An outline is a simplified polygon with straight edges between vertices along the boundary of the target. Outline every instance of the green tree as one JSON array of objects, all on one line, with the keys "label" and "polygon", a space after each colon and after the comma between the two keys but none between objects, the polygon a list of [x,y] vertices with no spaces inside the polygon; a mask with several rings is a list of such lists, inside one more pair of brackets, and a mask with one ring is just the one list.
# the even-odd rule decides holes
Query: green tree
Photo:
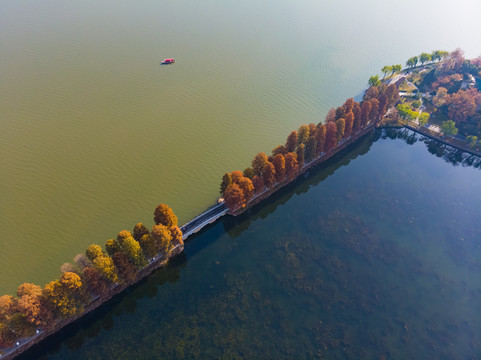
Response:
[{"label": "green tree", "polygon": [[225,191],[230,184],[232,183],[232,179],[230,174],[229,173],[225,173],[222,179],[222,181],[220,187],[220,193],[223,197],[225,193]]},{"label": "green tree", "polygon": [[417,65],[418,61],[418,57],[416,56],[409,58],[407,61],[406,65],[409,67],[415,67]]},{"label": "green tree", "polygon": [[389,66],[388,65],[384,66],[381,70],[383,72],[384,76],[385,77],[388,73],[392,72],[392,66]]},{"label": "green tree", "polygon": [[376,86],[380,85],[381,81],[379,79],[378,75],[374,75],[370,77],[368,81],[369,86]]},{"label": "green tree", "polygon": [[102,249],[99,245],[93,244],[86,249],[86,254],[87,258],[91,261],[94,261],[97,257],[105,255]]},{"label": "green tree", "polygon": [[419,116],[419,124],[422,126],[426,125],[428,123],[430,116],[430,114],[425,112],[422,112]]},{"label": "green tree", "polygon": [[155,224],[160,224],[164,225],[168,227],[177,226],[178,222],[178,218],[177,217],[169,206],[165,204],[161,204],[156,207],[156,208],[154,212],[154,220]]},{"label": "green tree", "polygon": [[417,117],[417,113],[413,111],[412,111],[411,107],[407,104],[398,104],[396,108],[397,109],[400,116],[405,119],[409,121],[411,121],[413,120]]},{"label": "green tree", "polygon": [[120,251],[120,247],[118,241],[115,239],[108,239],[106,242],[106,250],[109,256],[114,256],[112,255]]},{"label": "green tree", "polygon": [[151,258],[155,256],[158,252],[155,241],[154,240],[150,234],[145,234],[139,241],[139,243],[146,257]]},{"label": "green tree", "polygon": [[441,60],[441,52],[438,50],[436,50],[431,53],[431,57],[432,61],[437,61]]},{"label": "green tree", "polygon": [[298,130],[298,146],[301,144],[306,144],[307,141],[309,137],[310,129],[309,131],[309,126],[304,124],[305,125],[301,125]]},{"label": "green tree", "polygon": [[424,65],[425,62],[427,62],[431,61],[432,57],[431,59],[431,54],[426,53],[422,53],[419,57],[419,61],[420,60],[422,65]]},{"label": "green tree", "polygon": [[124,237],[120,238],[119,244],[121,252],[136,266],[139,268],[145,266],[145,258],[141,248],[139,242],[134,239],[133,236],[129,236],[124,238]]},{"label": "green tree", "polygon": [[305,158],[308,162],[314,159],[316,155],[317,145],[317,138],[314,136],[310,136],[305,146],[305,150],[304,152]]},{"label": "green tree", "polygon": [[478,139],[478,137],[476,136],[470,135],[468,136],[467,137],[468,145],[472,148],[474,148],[476,146]]},{"label": "green tree", "polygon": [[451,120],[446,120],[448,121],[443,121],[441,125],[441,129],[444,135],[444,136],[448,136],[455,135],[458,133],[458,130],[455,125],[455,122]]},{"label": "green tree", "polygon": [[391,68],[392,68],[392,72],[393,74],[402,70],[402,68],[401,64],[395,64],[397,65],[392,65]]},{"label": "green tree", "polygon": [[416,100],[412,102],[411,105],[413,108],[418,109],[419,109],[421,105],[421,101],[420,100]]},{"label": "green tree", "polygon": [[262,152],[259,152],[254,158],[252,162],[252,166],[255,175],[261,175],[263,170],[266,165],[268,161],[268,158],[266,154]]},{"label": "green tree", "polygon": [[145,234],[149,234],[149,231],[147,227],[141,223],[137,223],[134,227],[133,232],[133,236],[135,240],[139,241]]},{"label": "green tree", "polygon": [[251,167],[247,167],[243,172],[243,176],[252,180],[252,179],[254,176],[254,171]]},{"label": "green tree", "polygon": [[305,159],[305,148],[304,144],[300,144],[297,148],[296,153],[297,159],[299,166],[299,167],[301,170],[304,165]]},{"label": "green tree", "polygon": [[113,283],[118,283],[118,277],[117,270],[113,261],[111,257],[106,255],[96,257],[93,261],[93,266],[101,276]]},{"label": "green tree", "polygon": [[438,49],[438,53],[442,60],[443,59],[445,58],[450,54],[449,51],[444,51],[446,50],[439,51]]}]

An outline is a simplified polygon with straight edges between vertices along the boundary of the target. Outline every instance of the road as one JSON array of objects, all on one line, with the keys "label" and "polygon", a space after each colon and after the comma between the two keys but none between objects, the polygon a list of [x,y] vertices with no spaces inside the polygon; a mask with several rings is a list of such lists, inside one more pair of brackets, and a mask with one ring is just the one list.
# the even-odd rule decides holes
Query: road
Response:
[{"label": "road", "polygon": [[219,204],[206,211],[189,222],[185,224],[180,228],[182,231],[184,240],[190,235],[200,230],[205,226],[213,222],[226,214],[228,210],[224,204]]}]

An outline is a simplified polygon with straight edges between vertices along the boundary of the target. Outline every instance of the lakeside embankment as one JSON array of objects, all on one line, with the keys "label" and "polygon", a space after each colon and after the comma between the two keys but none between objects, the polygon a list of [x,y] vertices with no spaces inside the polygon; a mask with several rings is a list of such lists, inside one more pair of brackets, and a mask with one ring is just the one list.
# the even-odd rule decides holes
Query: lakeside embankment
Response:
[{"label": "lakeside embankment", "polygon": [[[236,216],[263,200],[307,172],[313,167],[325,161],[377,127],[386,115],[399,100],[399,91],[396,85],[372,85],[367,91],[361,104],[349,98],[344,105],[329,113],[325,123],[302,125],[299,129],[299,134],[293,130],[288,138],[285,146],[279,145],[268,158],[263,152],[256,155],[251,168],[247,168],[243,173],[236,171],[228,175],[224,190],[227,208],[222,204],[213,207],[186,224],[181,229],[181,237],[184,239],[228,213]],[[123,249],[122,241],[126,241],[124,233],[116,245],[114,239],[106,244],[107,253],[113,257],[113,268],[118,267],[118,276],[124,280],[120,283],[107,277],[114,284],[104,295],[95,297],[85,305],[82,311],[70,313],[68,318],[63,317],[54,323],[49,323],[47,330],[38,330],[34,336],[17,341],[15,345],[3,353],[3,358],[12,358],[95,309],[113,297],[167,263],[168,259],[182,252],[183,245],[176,244],[172,253],[166,252],[158,258],[149,256],[147,250],[151,245],[141,239],[142,234],[154,237],[154,228],[150,234],[148,230],[135,236],[136,225],[133,242],[137,241],[148,261],[147,265],[141,261],[137,263],[137,255]],[[140,268],[133,277],[127,277],[132,264]],[[130,254],[132,263],[124,268],[126,258]],[[91,259],[88,253],[90,247],[87,251],[87,257],[93,262],[97,256],[108,257],[104,254],[96,255]],[[452,144],[432,135],[430,137],[452,146]],[[159,229],[155,236],[160,238],[163,233]],[[423,134],[418,128],[405,127]],[[168,225],[169,229],[176,227],[176,223]],[[123,269],[125,278],[121,275]],[[160,244],[161,249],[165,246]]]},{"label": "lakeside embankment", "polygon": [[[177,245],[172,251],[171,255],[168,259],[160,258],[156,259],[139,272],[135,279],[127,284],[122,284],[114,286],[108,296],[98,297],[92,301],[92,303],[85,307],[84,313],[74,317],[59,322],[54,329],[43,331],[29,338],[21,340],[18,345],[3,354],[2,359],[12,359],[52,335],[106,303],[129,287],[135,284],[142,279],[148,276],[159,268],[165,266],[170,258],[175,257],[183,251],[183,245]],[[181,227],[181,229],[184,233],[184,241],[190,236],[201,230],[206,226],[215,222],[222,217],[227,214],[227,210],[223,204],[219,204],[209,209]],[[340,144],[328,154],[324,154],[308,163],[306,165],[299,174],[299,176],[304,174],[314,167],[321,164],[330,158],[375,129],[374,123],[370,126],[365,128],[362,132]],[[288,179],[274,187],[255,197],[249,205],[250,207],[263,201],[282,188],[298,178],[293,179]],[[234,216],[238,215],[247,210],[246,208],[241,211],[235,212]],[[425,135],[421,132],[408,126],[404,126],[409,129]],[[438,141],[443,139],[433,136],[429,136]],[[444,144],[451,145],[451,144],[441,140]]]},{"label": "lakeside embankment", "polygon": [[54,334],[100,307],[131,286],[134,285],[144,278],[148,276],[156,270],[167,265],[168,260],[182,253],[184,246],[182,243],[174,247],[168,257],[160,257],[151,259],[148,265],[141,269],[131,281],[115,285],[104,295],[95,297],[89,304],[84,307],[84,311],[80,314],[59,321],[49,329],[37,330],[36,334],[27,338],[19,339],[14,346],[3,350],[0,354],[0,359],[10,360],[14,358]]},{"label": "lakeside embankment", "polygon": [[[223,204],[210,209],[183,226],[184,233],[177,226],[177,218],[170,207],[162,203],[154,211],[155,224],[150,232],[142,223],[136,224],[132,233],[126,230],[119,232],[116,239],[109,239],[103,248],[96,244],[90,245],[84,254],[75,259],[77,265],[63,264],[61,279],[52,281],[43,287],[26,283],[19,286],[16,297],[4,295],[0,321],[1,325],[0,338],[5,349],[3,353],[5,358],[12,358],[96,308],[162,265],[172,256],[182,251],[183,240],[228,212]],[[326,160],[376,127],[384,115],[398,100],[398,90],[394,84],[372,91],[368,90],[361,104],[349,98],[343,106],[330,112],[325,125],[322,121],[317,124],[301,125],[298,138],[296,131],[291,132],[285,150],[282,145],[276,148],[274,164],[262,152],[261,162],[248,171],[254,181],[257,195],[254,199],[254,185],[249,177],[245,177],[239,172],[234,172],[240,183],[246,186],[245,194],[235,183],[227,185],[225,204],[232,215],[238,215],[253,205],[261,201],[306,172],[314,166]],[[240,198],[232,201],[235,197],[230,196],[229,191],[237,188]],[[282,168],[278,168],[279,160],[283,160],[287,159],[287,171],[281,161]],[[175,246],[176,251],[171,253]]]},{"label": "lakeside embankment", "polygon": [[[120,283],[116,283],[104,294],[94,297],[89,303],[85,305],[82,312],[70,317],[63,318],[47,328],[38,330],[33,336],[17,340],[13,346],[3,350],[2,359],[11,359],[29,349],[40,342],[96,309],[103,304],[107,302],[130,286],[136,283],[160,267],[165,266],[168,260],[182,252],[183,248],[183,243],[175,245],[171,252],[167,252],[164,256],[155,256],[151,258],[146,266],[138,271],[133,279]],[[283,181],[268,189],[251,200],[247,206],[237,211],[230,213],[235,216],[238,215],[250,207],[258,203],[267,198],[280,189],[293,181],[313,167],[327,160],[375,128],[375,122],[369,124],[348,138],[341,141],[335,146],[326,152],[321,154],[303,165],[294,177],[287,178]],[[209,209],[181,227],[182,235],[182,239],[185,240],[191,235],[199,231],[207,225],[213,223],[221,217],[228,213],[228,210],[224,204],[219,204]],[[109,251],[112,244],[107,241],[106,248],[109,253],[115,250]],[[90,246],[86,253],[88,254]]]},{"label": "lakeside embankment", "polygon": [[423,135],[442,143],[462,151],[473,155],[481,158],[481,153],[478,151],[458,143],[454,142],[448,138],[444,138],[435,134],[424,127],[420,126],[419,127],[406,124],[404,127],[415,132]]}]

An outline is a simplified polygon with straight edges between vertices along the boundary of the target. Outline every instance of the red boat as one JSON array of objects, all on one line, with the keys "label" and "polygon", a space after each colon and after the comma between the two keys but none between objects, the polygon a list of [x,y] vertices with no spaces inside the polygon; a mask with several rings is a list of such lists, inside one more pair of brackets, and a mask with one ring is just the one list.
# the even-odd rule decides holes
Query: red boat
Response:
[{"label": "red boat", "polygon": [[164,59],[161,63],[161,65],[173,64],[175,62],[173,58],[168,58],[170,59]]}]

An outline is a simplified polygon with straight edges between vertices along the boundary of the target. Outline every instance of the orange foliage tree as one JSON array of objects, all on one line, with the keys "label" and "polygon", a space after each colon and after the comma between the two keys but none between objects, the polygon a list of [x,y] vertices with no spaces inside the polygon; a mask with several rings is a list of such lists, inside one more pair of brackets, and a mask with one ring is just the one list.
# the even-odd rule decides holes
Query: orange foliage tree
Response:
[{"label": "orange foliage tree", "polygon": [[263,170],[266,165],[268,161],[268,158],[266,154],[262,152],[259,152],[254,158],[252,162],[252,166],[255,175],[261,175]]},{"label": "orange foliage tree", "polygon": [[481,95],[476,89],[472,88],[467,90],[461,90],[448,96],[447,95],[446,104],[448,107],[448,113],[451,119],[453,119],[457,124],[466,120],[470,116],[474,115],[476,112],[478,102],[481,106]]},{"label": "orange foliage tree", "polygon": [[297,174],[299,170],[299,165],[297,160],[297,156],[294,152],[290,152],[285,155],[285,160],[286,174],[290,179],[294,178]]},{"label": "orange foliage tree", "polygon": [[232,183],[232,179],[230,174],[229,173],[225,173],[222,179],[222,181],[220,187],[220,193],[223,197],[225,192],[225,191],[230,184]]},{"label": "orange foliage tree", "polygon": [[273,164],[274,165],[276,177],[277,182],[281,182],[285,177],[286,172],[285,165],[285,159],[283,155],[282,154],[278,154],[274,157],[272,165]]},{"label": "orange foliage tree", "polygon": [[267,163],[262,174],[262,176],[265,186],[269,188],[273,186],[275,184],[276,180],[276,173],[274,165],[270,162],[267,162]]},{"label": "orange foliage tree", "polygon": [[183,240],[183,236],[182,232],[178,226],[170,228],[171,236],[172,234],[172,242],[174,246],[181,245],[185,244],[184,243]]},{"label": "orange foliage tree", "polygon": [[299,168],[302,168],[304,166],[305,158],[305,146],[304,144],[300,144],[297,148],[296,151],[296,155],[299,166]]},{"label": "orange foliage tree", "polygon": [[265,189],[265,185],[263,180],[261,176],[259,176],[255,175],[252,181],[255,190],[255,194],[257,194],[262,193]]},{"label": "orange foliage tree", "polygon": [[345,119],[343,118],[341,118],[336,121],[337,133],[337,142],[340,142],[344,136],[345,128]]},{"label": "orange foliage tree", "polygon": [[316,153],[318,155],[324,152],[326,137],[326,127],[324,124],[320,123],[321,124],[318,124],[317,136]]},{"label": "orange foliage tree", "polygon": [[152,227],[151,231],[151,235],[155,243],[157,252],[159,252],[165,256],[169,255],[173,247],[172,240],[172,235],[170,231],[166,226],[161,224],[157,224]]},{"label": "orange foliage tree", "polygon": [[244,195],[245,201],[247,202],[251,200],[254,195],[254,187],[252,182],[249,178],[243,177],[237,183],[241,189]]},{"label": "orange foliage tree", "polygon": [[82,277],[83,282],[87,285],[89,291],[94,295],[102,296],[108,292],[109,287],[107,281],[102,277],[99,274],[93,267],[87,267],[83,270]]},{"label": "orange foliage tree", "polygon": [[169,228],[173,226],[177,226],[178,222],[178,218],[177,217],[169,206],[165,204],[161,204],[156,207],[156,208],[154,212],[154,218],[155,224],[161,224],[166,226]]},{"label": "orange foliage tree", "polygon": [[289,135],[286,142],[285,147],[287,151],[287,152],[291,152],[295,151],[297,144],[298,140],[298,136],[297,131],[292,131]]},{"label": "orange foliage tree", "polygon": [[240,208],[245,206],[246,200],[243,192],[239,185],[235,183],[231,183],[226,189],[224,197],[226,206],[231,210],[237,210]]},{"label": "orange foliage tree", "polygon": [[139,241],[144,235],[149,234],[149,232],[148,228],[141,223],[137,223],[134,227],[133,232],[133,236],[135,240]]},{"label": "orange foliage tree", "polygon": [[361,125],[360,129],[364,128],[368,123],[370,121],[371,115],[372,106],[370,101],[368,100],[364,101],[363,101],[361,105]]},{"label": "orange foliage tree", "polygon": [[345,123],[345,127],[344,134],[346,138],[350,137],[352,133],[354,121],[354,114],[352,111],[348,111],[350,112],[346,113]]},{"label": "orange foliage tree", "polygon": [[328,122],[326,126],[326,138],[325,151],[326,153],[331,151],[335,146],[337,141],[337,127],[335,122]]}]

